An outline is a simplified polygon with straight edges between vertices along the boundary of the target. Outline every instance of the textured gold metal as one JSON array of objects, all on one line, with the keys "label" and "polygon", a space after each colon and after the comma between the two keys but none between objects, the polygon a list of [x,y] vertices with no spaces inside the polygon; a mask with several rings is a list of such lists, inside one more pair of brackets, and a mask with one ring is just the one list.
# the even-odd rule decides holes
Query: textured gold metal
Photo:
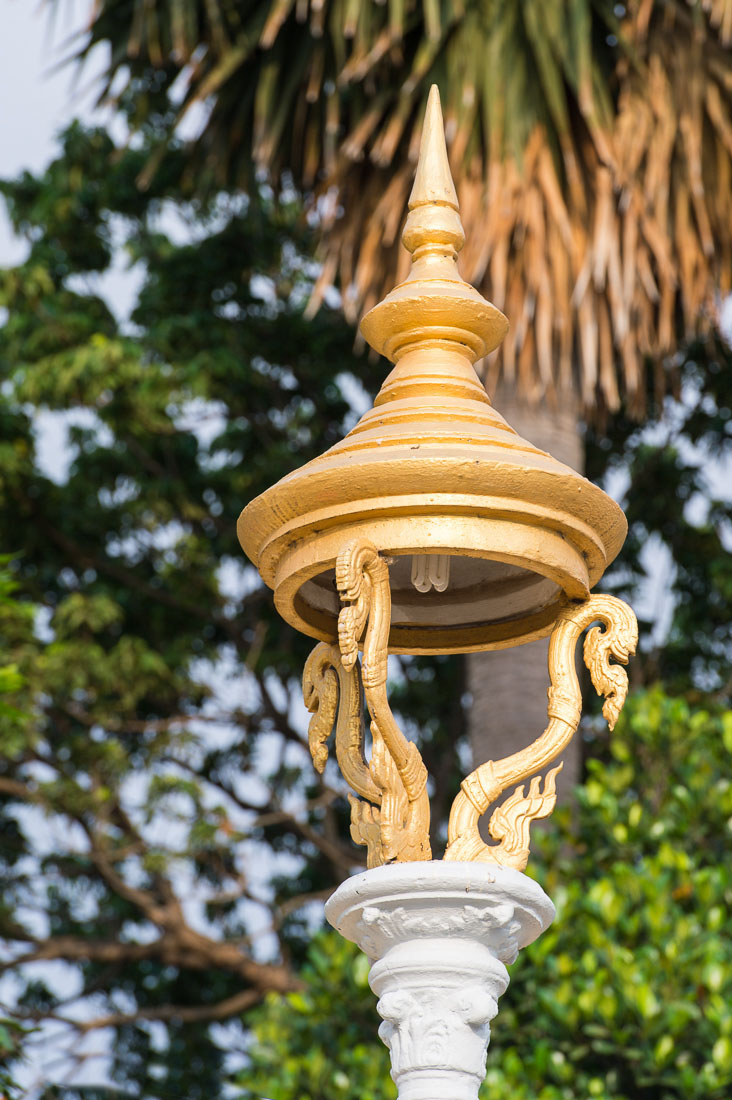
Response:
[{"label": "textured gold metal", "polygon": [[[426,769],[416,746],[399,730],[386,691],[388,652],[452,653],[512,646],[550,633],[548,727],[532,745],[503,760],[482,764],[463,783],[450,815],[447,860],[480,860],[523,869],[528,858],[531,821],[549,815],[555,803],[556,766],[543,781],[537,773],[560,755],[578,728],[581,703],[573,652],[580,632],[598,619],[607,629],[588,632],[584,655],[611,729],[627,692],[627,676],[621,667],[635,647],[638,629],[632,610],[614,598],[589,593],[623,543],[627,524],[618,505],[583,477],[524,440],[495,412],[472,364],[498,346],[507,329],[506,317],[460,277],[456,260],[465,240],[447,157],[438,91],[434,86],[429,98],[417,171],[402,240],[413,257],[409,276],[363,318],[361,329],[368,343],[395,363],[372,407],[341,442],[273,486],[244,509],[237,524],[241,544],[273,591],[276,605],[287,622],[320,641],[306,663],[302,689],[311,717],[308,739],[316,768],[322,772],[328,756],[327,741],[335,723],[337,762],[357,797],[351,797],[351,837],[367,847],[368,864],[431,859]],[[492,815],[488,829],[497,845],[485,844],[478,831],[479,817],[508,787],[532,776],[527,795],[519,786]],[[372,754],[366,762],[361,687],[371,718]]]},{"label": "textured gold metal", "polygon": [[[430,859],[429,804],[426,788],[427,772],[415,744],[407,740],[395,720],[386,693],[390,595],[388,567],[371,542],[362,539],[346,544],[336,563],[336,580],[343,605],[339,617],[339,647],[320,643],[307,660],[302,681],[305,704],[312,714],[309,729],[309,745],[316,769],[322,773],[328,756],[326,741],[336,724],[336,756],[346,782],[366,801],[351,798],[351,835],[356,842],[367,846],[369,867],[394,861]],[[369,766],[365,761],[358,663],[359,643],[363,635],[364,659],[360,677],[371,718],[372,752]]]},{"label": "textured gold metal", "polygon": [[[286,477],[243,509],[238,528],[240,542],[274,592],[276,605],[286,620],[309,636],[335,643],[340,605],[334,583],[335,562],[345,542],[364,537],[391,559],[390,652],[444,653],[508,647],[549,633],[565,598],[584,599],[623,543],[627,524],[620,508],[599,488],[520,437],[493,408],[472,364],[497,346],[508,328],[505,316],[460,277],[456,260],[464,238],[446,154],[439,96],[435,87],[429,99],[418,168],[402,240],[413,255],[409,276],[362,319],[362,331],[371,346],[395,362],[373,405],[348,435],[326,453]],[[417,592],[411,583],[412,556],[421,554],[450,556],[450,581],[444,591]]]},{"label": "textured gold metal", "polygon": [[487,761],[464,780],[451,810],[445,860],[468,861],[477,860],[523,869],[529,856],[529,827],[533,819],[549,816],[556,798],[554,779],[559,767],[548,773],[543,792],[538,777],[533,779],[526,799],[521,786],[492,816],[489,823],[490,836],[501,842],[494,847],[483,842],[478,829],[479,818],[508,787],[542,769],[563,752],[576,732],[581,713],[581,695],[575,667],[575,646],[583,630],[598,620],[607,628],[594,627],[588,632],[584,647],[584,658],[597,693],[605,696],[603,713],[612,731],[624,702],[629,685],[624,666],[635,651],[638,635],[637,619],[626,603],[612,596],[597,594],[578,604],[569,603],[563,608],[551,637],[548,662],[551,685],[548,694],[548,725],[540,737],[529,746],[499,761]]},{"label": "textured gold metal", "polygon": [[340,770],[351,787],[363,797],[377,804],[381,802],[381,790],[374,784],[364,757],[364,739],[361,688],[357,664],[347,670],[342,663],[338,647],[320,643],[312,652],[305,665],[303,677],[303,693],[306,706],[313,716],[309,726],[309,745],[314,764],[319,773],[323,772],[328,755],[326,742],[335,724],[336,728],[336,756]]},{"label": "textured gold metal", "polygon": [[[381,792],[380,825],[381,858],[383,862],[430,859],[429,822],[429,802],[426,788],[427,772],[417,747],[404,736],[391,711],[386,692],[388,643],[391,599],[387,564],[370,541],[360,538],[348,543],[339,555],[336,565],[336,582],[343,606],[339,616],[338,627],[341,658],[345,669],[352,668],[357,660],[359,642],[363,634],[362,679],[366,704],[370,713],[373,744],[371,774]],[[352,828],[368,838],[374,815],[372,809],[362,809],[352,803]]]},{"label": "textured gold metal", "polygon": [[[364,735],[359,668],[357,659],[348,670],[343,665],[339,648],[320,642],[311,653],[305,665],[303,677],[303,693],[306,706],[312,715],[308,733],[310,751],[317,771],[322,773],[328,758],[327,740],[336,725],[336,756],[341,772],[348,783],[365,801],[349,796],[351,811],[351,835],[354,842],[367,846],[367,867],[378,866],[385,862],[381,838],[381,816],[379,807],[388,782],[375,745],[370,766],[364,759]],[[378,787],[372,776],[372,771],[379,779]]]}]

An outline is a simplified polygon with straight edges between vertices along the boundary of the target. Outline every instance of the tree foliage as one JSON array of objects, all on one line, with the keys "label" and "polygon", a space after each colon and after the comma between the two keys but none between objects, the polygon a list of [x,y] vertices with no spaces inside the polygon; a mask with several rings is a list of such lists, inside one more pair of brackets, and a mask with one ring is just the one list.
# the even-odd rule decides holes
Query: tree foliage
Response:
[{"label": "tree foliage", "polygon": [[[17,589],[0,613],[6,695],[0,725],[0,853],[3,881],[0,933],[8,946],[3,967],[20,981],[14,1018],[31,1023],[51,1021],[77,1042],[100,1028],[115,1034],[111,1075],[116,1084],[150,1098],[212,1096],[224,1072],[225,1044],[215,1024],[234,1020],[269,990],[297,988],[299,962],[320,900],[364,857],[348,838],[346,790],[333,763],[322,779],[312,770],[298,682],[311,643],[285,625],[235,539],[235,519],[242,506],[278,478],[338,440],[354,417],[341,389],[354,367],[369,384],[378,368],[353,356],[353,332],[334,309],[305,319],[313,268],[297,207],[260,195],[184,203],[177,189],[180,165],[174,149],[142,202],[135,183],[150,149],[115,149],[106,132],[74,125],[64,133],[60,153],[44,174],[0,183],[14,226],[29,244],[25,262],[0,274],[2,417],[0,513]],[[403,667],[394,693],[411,724],[424,716],[422,745],[436,784],[436,826],[444,826],[448,795],[458,784],[457,759],[442,752],[446,729],[460,737],[459,662],[444,659]],[[130,323],[119,324],[99,294],[101,277],[122,245],[144,276]],[[409,702],[427,681],[433,684],[428,715]],[[60,431],[68,437],[47,456],[48,440]],[[71,966],[60,979],[50,961]]]},{"label": "tree foliage", "polygon": [[[586,435],[587,473],[590,478],[622,489],[622,502],[629,524],[629,534],[619,558],[602,582],[638,606],[651,580],[657,606],[646,605],[639,660],[635,661],[635,672],[646,684],[658,679],[675,691],[715,692],[717,699],[729,703],[732,691],[732,560],[729,553],[732,537],[732,349],[723,337],[693,343],[678,355],[678,395],[676,399],[648,392],[648,418],[642,427],[624,414],[611,419],[603,434],[590,430]],[[665,583],[659,586],[653,574],[665,572]],[[667,622],[658,624],[659,611]]]},{"label": "tree foliage", "polygon": [[[241,506],[278,476],[339,437],[348,408],[336,378],[352,365],[350,332],[332,311],[306,323],[301,315],[309,283],[290,209],[224,199],[196,210],[173,207],[161,182],[141,207],[134,181],[147,155],[142,151],[117,155],[104,132],[69,128],[61,154],[42,178],[26,176],[2,186],[14,224],[30,243],[26,262],[2,273],[1,300],[9,315],[0,335],[3,429],[0,504],[6,549],[15,551],[16,599],[2,613],[2,650],[22,678],[15,693],[34,717],[19,724],[5,713],[0,731],[0,848],[4,886],[0,930],[9,947],[4,965],[21,977],[16,1017],[61,1022],[80,1036],[101,1027],[118,1029],[112,1078],[151,1097],[213,1095],[225,1056],[205,1025],[235,1016],[270,989],[295,987],[296,978],[279,935],[297,895],[319,896],[360,858],[341,839],[339,787],[311,773],[302,723],[293,722],[290,697],[308,646],[283,625],[244,561],[235,539],[234,519]],[[120,327],[95,289],[95,274],[109,267],[115,236],[121,234],[146,276],[130,326]],[[53,423],[68,428],[68,452],[43,460],[44,434]],[[74,964],[76,975],[64,990],[47,976],[50,959]],[[177,216],[199,239],[176,245],[160,226]],[[165,1023],[167,1037],[159,1050],[145,1020]]]}]

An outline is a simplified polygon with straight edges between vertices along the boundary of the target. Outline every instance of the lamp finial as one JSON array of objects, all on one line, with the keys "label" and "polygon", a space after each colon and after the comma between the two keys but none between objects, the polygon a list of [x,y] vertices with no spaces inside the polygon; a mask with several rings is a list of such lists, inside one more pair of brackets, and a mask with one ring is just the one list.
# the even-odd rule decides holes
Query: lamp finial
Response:
[{"label": "lamp finial", "polygon": [[[412,255],[411,268],[406,278],[362,320],[361,331],[373,348],[396,362],[414,344],[445,347],[446,343],[452,344],[473,361],[485,355],[499,344],[507,329],[506,318],[461,277],[457,265],[457,256],[465,241],[456,192],[449,165],[438,85],[432,85],[426,106],[418,164],[402,238],[403,244]],[[482,389],[476,378],[473,383]]]},{"label": "lamp finial", "polygon": [[448,160],[439,90],[437,85],[433,84],[429,93],[423,126],[418,164],[414,182],[407,208],[411,210],[418,206],[433,203],[446,204],[457,210],[459,206]]},{"label": "lamp finial", "polygon": [[[429,94],[423,126],[418,166],[408,205],[409,213],[402,237],[404,245],[414,255],[413,265],[425,255],[432,255],[454,264],[457,256],[465,241],[464,233],[459,213],[459,205],[449,165],[438,85],[433,84]],[[409,281],[418,273],[414,272]]]},{"label": "lamp finial", "polygon": [[[353,661],[365,627],[363,595],[384,584],[387,558],[391,611],[378,620],[388,633],[375,645],[374,652],[453,653],[511,646],[548,634],[568,601],[586,600],[591,588],[620,549],[627,526],[619,506],[598,489],[518,435],[493,407],[473,364],[498,346],[507,329],[507,318],[459,275],[457,253],[465,238],[448,161],[438,89],[433,86],[427,98],[420,153],[403,239],[412,260],[406,278],[364,316],[360,328],[368,344],[395,363],[371,406],[341,441],[267,490],[243,511],[238,528],[241,544],[275,594],[276,607],[291,625],[326,644],[311,667],[313,684],[319,682],[330,648],[347,640],[348,661]],[[389,731],[379,702],[378,736],[391,741],[405,793],[388,811],[403,820],[422,797],[422,774]],[[374,788],[364,780],[362,759],[357,752],[345,770],[358,781],[353,787],[372,808],[360,811],[359,836],[383,836],[375,814]],[[322,740],[332,730],[324,708],[315,724],[312,742],[322,763]],[[358,703],[360,686],[336,683],[328,673],[334,696]],[[385,667],[370,656],[365,660],[370,692]],[[515,802],[505,811],[518,820],[524,809]],[[535,793],[544,808],[547,788]]]}]

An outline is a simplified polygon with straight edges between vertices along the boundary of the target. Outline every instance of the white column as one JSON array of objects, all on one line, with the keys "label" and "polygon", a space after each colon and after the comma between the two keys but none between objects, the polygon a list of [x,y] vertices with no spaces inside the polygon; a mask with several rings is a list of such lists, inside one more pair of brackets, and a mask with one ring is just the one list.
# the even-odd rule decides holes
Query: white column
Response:
[{"label": "white column", "polygon": [[552,922],[556,910],[540,886],[519,871],[476,863],[449,863],[434,861],[394,864],[371,869],[343,882],[326,904],[326,918],[346,938],[355,942],[373,960],[368,982],[379,998],[377,1009],[383,1020],[378,1033],[391,1052],[392,1076],[398,1088],[399,1100],[476,1100],[485,1072],[491,1020],[498,1011],[497,1001],[510,982],[506,966]]}]

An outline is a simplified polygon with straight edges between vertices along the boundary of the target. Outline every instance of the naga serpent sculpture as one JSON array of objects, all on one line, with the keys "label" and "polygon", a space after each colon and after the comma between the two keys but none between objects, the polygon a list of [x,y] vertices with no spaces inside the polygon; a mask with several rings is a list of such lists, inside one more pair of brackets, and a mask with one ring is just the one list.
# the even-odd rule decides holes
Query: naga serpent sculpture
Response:
[{"label": "naga serpent sculpture", "polygon": [[[343,604],[338,621],[339,648],[320,643],[307,661],[302,685],[307,707],[313,714],[309,730],[309,741],[316,768],[322,772],[328,755],[325,743],[336,717],[335,692],[336,684],[340,693],[336,729],[336,755],[345,779],[367,802],[351,797],[351,834],[355,842],[366,845],[368,867],[396,861],[429,860],[431,856],[429,837],[429,802],[426,788],[427,772],[416,745],[404,736],[391,711],[386,691],[391,602],[388,567],[371,541],[357,538],[345,546],[336,561],[336,584]],[[371,716],[372,752],[369,765],[365,765],[358,668],[358,650],[363,635],[363,660],[361,676],[366,703]]]},{"label": "naga serpent sculpture", "polygon": [[[637,620],[631,608],[622,601],[609,595],[595,594],[580,602],[567,602],[560,613],[551,636],[548,661],[551,685],[548,691],[548,725],[540,737],[527,747],[499,761],[488,761],[473,771],[463,782],[451,810],[445,859],[459,861],[482,861],[524,869],[529,856],[529,828],[532,820],[551,814],[556,800],[555,778],[562,764],[547,773],[544,790],[540,791],[540,776],[533,779],[526,799],[521,787],[494,812],[489,823],[489,833],[500,844],[492,846],[483,841],[478,826],[481,815],[508,787],[542,769],[563,752],[576,732],[581,714],[581,695],[575,667],[575,648],[582,631],[598,620],[607,628],[592,627],[585,638],[584,659],[597,693],[604,696],[603,713],[612,731],[624,703],[628,688],[627,674],[623,666],[634,652],[638,638]],[[610,664],[611,656],[620,664]]]},{"label": "naga serpent sculpture", "polygon": [[[320,643],[308,657],[302,682],[306,705],[312,714],[309,729],[309,745],[317,771],[323,772],[328,754],[326,742],[336,724],[336,757],[345,779],[362,798],[351,797],[351,837],[367,847],[368,867],[391,862],[430,859],[427,772],[416,745],[403,735],[388,704],[386,689],[391,604],[388,565],[371,542],[360,537],[345,545],[336,562],[336,584],[343,606],[338,617],[338,646]],[[638,631],[635,615],[625,603],[614,597],[597,593],[580,602],[567,602],[560,612],[549,643],[549,723],[540,737],[527,747],[501,760],[483,763],[464,780],[450,812],[446,861],[482,861],[524,870],[529,857],[530,823],[551,813],[556,801],[555,778],[562,764],[548,771],[542,790],[539,772],[563,752],[576,732],[581,714],[581,695],[575,667],[575,647],[582,632],[598,620],[606,628],[593,627],[585,638],[584,658],[597,692],[605,697],[602,711],[612,730],[627,695],[628,683],[624,665],[636,648]],[[513,784],[532,777],[527,796],[520,785],[492,814],[488,828],[495,846],[482,841],[478,822],[490,805]],[[371,717],[372,751],[369,763],[365,759],[360,682]],[[363,646],[363,665],[359,676],[358,651]]]},{"label": "naga serpent sculpture", "polygon": [[327,740],[336,724],[335,749],[339,767],[348,784],[367,801],[362,802],[350,795],[352,818],[351,835],[355,842],[368,846],[368,867],[377,866],[384,862],[381,836],[379,807],[382,802],[382,787],[376,785],[371,772],[377,770],[372,761],[371,768],[365,761],[360,675],[357,660],[351,669],[344,668],[338,647],[321,642],[311,653],[305,665],[303,677],[303,693],[306,707],[312,714],[308,733],[309,747],[316,770],[322,774],[328,757]]}]

